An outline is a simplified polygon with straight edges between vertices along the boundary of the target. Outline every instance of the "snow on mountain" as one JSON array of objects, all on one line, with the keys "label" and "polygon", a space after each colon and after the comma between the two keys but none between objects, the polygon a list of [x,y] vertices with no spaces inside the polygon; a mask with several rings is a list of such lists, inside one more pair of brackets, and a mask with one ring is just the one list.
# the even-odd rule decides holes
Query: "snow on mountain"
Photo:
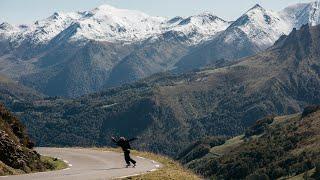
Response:
[{"label": "snow on mountain", "polygon": [[[224,38],[226,42],[230,41],[234,41],[235,36],[232,35],[233,31],[238,32],[239,28],[254,44],[264,48],[271,46],[282,34],[287,34],[291,31],[291,27],[289,23],[284,19],[283,19],[279,13],[267,10],[257,4],[238,19],[234,23],[230,25],[229,30],[232,30],[228,37]],[[234,33],[237,34],[239,33]]]},{"label": "snow on mountain", "polygon": [[320,1],[314,1],[316,2],[306,3],[301,3],[292,5],[286,8],[280,12],[280,13],[284,19],[285,19],[292,24],[292,28],[296,28],[298,29],[304,25],[309,24],[313,26],[320,24]]},{"label": "snow on mountain", "polygon": [[118,9],[108,5],[103,5],[93,10],[88,12],[87,12],[86,16],[78,21],[80,26],[76,34],[73,38],[73,40],[82,39],[82,38],[98,40],[107,41],[112,41],[116,40],[121,41],[131,41],[140,40],[161,32],[162,26],[166,19],[166,18],[157,17],[153,17],[138,11],[128,10],[122,9]]},{"label": "snow on mountain", "polygon": [[[317,1],[309,3],[303,3],[292,5],[279,12],[276,12],[264,9],[264,8],[257,4],[238,19],[232,24],[230,25],[229,29],[239,28],[251,41],[259,47],[266,48],[271,46],[275,41],[279,39],[281,35],[286,35],[290,33],[294,27],[298,29],[304,25],[309,24],[313,26],[320,24],[320,1]],[[234,41],[235,34],[240,31],[236,31],[236,33],[230,34],[226,41]]]},{"label": "snow on mountain", "polygon": [[44,44],[48,42],[68,28],[75,28],[73,31],[74,34],[70,37],[69,41],[85,40],[108,41],[125,41],[129,42],[142,40],[150,37],[159,35],[169,31],[173,31],[181,33],[189,37],[192,42],[197,43],[210,38],[218,32],[226,29],[229,23],[220,18],[209,13],[205,13],[185,18],[171,19],[171,20],[161,17],[154,17],[138,11],[132,10],[120,9],[107,5],[103,5],[90,11],[66,13],[58,12],[43,20],[37,21],[32,25],[15,26],[10,29],[4,29],[5,23],[0,31],[0,35],[5,36],[12,41],[14,41],[18,44],[26,40],[30,41],[33,44]]},{"label": "snow on mountain", "polygon": [[198,15],[192,16],[185,18],[180,17],[176,17],[168,21],[169,27],[168,25],[168,30],[179,32],[183,33],[191,39],[191,42],[198,43],[202,41],[207,40],[211,38],[217,33],[226,29],[230,24],[230,22],[228,22],[218,17],[211,13],[207,12]]},{"label": "snow on mountain", "polygon": [[6,22],[2,23],[0,25],[0,31],[12,31],[14,28],[15,27],[10,24]]},{"label": "snow on mountain", "polygon": [[[188,17],[177,17],[170,19],[159,17],[154,17],[138,11],[132,10],[120,9],[107,5],[100,6],[90,11],[65,13],[59,12],[45,19],[35,22],[34,24],[26,25],[13,26],[7,23],[0,24],[0,37],[8,39],[14,44],[18,44],[26,40],[32,44],[45,44],[61,33],[65,30],[74,28],[73,33],[68,40],[73,41],[81,40],[114,41],[125,41],[129,42],[142,40],[151,37],[155,37],[164,33],[172,31],[185,35],[189,40],[189,42],[196,44],[212,38],[219,32],[232,28],[238,28],[237,32],[241,30],[255,43],[260,46],[269,46],[279,38],[283,34],[288,34],[294,27],[298,28],[307,23],[315,25],[320,23],[320,12],[319,7],[320,1],[315,2],[292,5],[279,12],[275,12],[267,10],[258,5],[253,7],[233,23],[228,22],[210,13],[204,13]],[[233,41],[232,33],[225,41]]]},{"label": "snow on mountain", "polygon": [[36,21],[25,34],[25,36],[31,39],[35,43],[42,43],[47,42],[57,35],[66,28],[73,22],[82,18],[82,14],[80,13],[68,13],[56,12],[51,16],[46,19],[40,21]]},{"label": "snow on mountain", "polygon": [[[103,5],[90,11],[81,12],[63,13],[62,12],[56,13],[49,17],[43,20],[37,21],[33,24],[21,27],[20,26],[16,27],[16,31],[9,30],[7,31],[0,30],[0,34],[14,41],[20,42],[27,40],[34,44],[41,44],[46,43],[63,31],[71,26],[78,25],[76,32],[71,40],[90,39],[108,41],[112,41],[116,40],[120,41],[125,40],[130,41],[143,38],[149,35],[160,32],[162,23],[166,21],[166,18],[152,17],[140,12],[136,11],[117,9],[111,6]],[[5,23],[3,25],[2,29],[4,29]]]},{"label": "snow on mountain", "polygon": [[28,41],[32,44],[41,44],[45,43],[49,41],[70,25],[72,22],[80,18],[82,16],[78,13],[58,13],[56,12],[51,16],[45,19],[38,21],[37,20],[34,24],[26,25],[11,26],[11,30],[1,31],[0,29],[0,37],[1,35],[6,38],[10,41],[16,43],[16,47],[24,41]]},{"label": "snow on mountain", "polygon": [[6,22],[4,22],[0,24],[0,37],[5,38],[7,38],[11,36],[16,33],[20,32],[20,29],[17,27],[10,24]]}]

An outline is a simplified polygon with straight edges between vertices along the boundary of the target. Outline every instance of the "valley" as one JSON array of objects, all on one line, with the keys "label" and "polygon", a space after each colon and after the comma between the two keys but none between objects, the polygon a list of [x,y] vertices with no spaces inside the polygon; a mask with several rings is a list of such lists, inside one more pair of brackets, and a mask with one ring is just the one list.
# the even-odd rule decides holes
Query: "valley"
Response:
[{"label": "valley", "polygon": [[320,85],[318,69],[319,65],[318,56],[319,44],[312,39],[319,37],[319,26],[311,27],[307,25],[300,30],[295,30],[289,35],[281,39],[270,49],[257,55],[244,59],[233,65],[221,68],[211,68],[180,75],[164,74],[157,74],[133,84],[127,85],[74,99],[68,99],[57,97],[41,99],[24,104],[20,102],[19,109],[14,108],[16,102],[11,106],[12,110],[16,109],[16,113],[27,126],[32,137],[42,146],[97,146],[110,145],[109,135],[116,134],[141,138],[141,143],[136,146],[141,150],[145,150],[174,156],[179,150],[190,142],[206,136],[234,136],[241,133],[258,119],[271,114],[283,115],[301,112],[303,108],[309,104],[319,104],[320,99],[319,94]]},{"label": "valley", "polygon": [[[109,137],[139,138],[132,143],[135,155],[143,155],[160,161],[165,166],[156,172],[137,176],[136,179],[147,177],[155,179],[166,176],[179,177],[223,179],[252,179],[319,178],[319,148],[320,60],[320,1],[291,5],[279,11],[268,10],[257,3],[233,21],[225,20],[212,13],[206,12],[186,17],[179,16],[172,18],[153,16],[135,10],[119,9],[109,5],[103,5],[87,11],[57,12],[46,18],[27,25],[13,25],[3,22],[0,26],[0,132],[2,151],[6,156],[0,156],[0,176],[54,170],[51,159],[44,161],[40,155],[31,148],[35,145],[57,154],[56,148],[66,148],[63,157],[83,156],[72,147],[84,147],[91,155],[96,150],[107,150],[114,145]],[[110,174],[109,178],[135,173],[142,174],[154,167],[150,165],[125,173],[121,169],[114,177]],[[100,153],[101,157],[110,158],[115,161],[102,162],[101,166],[113,166],[119,154]],[[71,172],[86,170],[88,177],[93,173],[83,162],[79,162],[80,169]],[[67,179],[68,172],[52,173],[52,177],[58,175]],[[94,165],[98,158],[90,158]],[[100,171],[98,177],[102,177],[105,172]],[[68,156],[68,150],[76,152]]]}]

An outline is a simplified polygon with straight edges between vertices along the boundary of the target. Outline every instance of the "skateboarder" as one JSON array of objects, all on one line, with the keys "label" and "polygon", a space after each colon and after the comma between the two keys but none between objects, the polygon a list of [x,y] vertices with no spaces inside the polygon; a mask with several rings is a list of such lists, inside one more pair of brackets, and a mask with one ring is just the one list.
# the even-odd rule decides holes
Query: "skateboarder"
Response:
[{"label": "skateboarder", "polygon": [[120,139],[118,140],[115,139],[115,137],[111,137],[112,141],[117,145],[121,147],[124,153],[124,157],[127,165],[126,164],[127,169],[131,164],[129,163],[132,163],[134,168],[136,165],[136,161],[131,158],[130,155],[130,148],[131,150],[130,142],[135,140],[138,138],[133,138],[128,140],[124,137],[120,137]]}]

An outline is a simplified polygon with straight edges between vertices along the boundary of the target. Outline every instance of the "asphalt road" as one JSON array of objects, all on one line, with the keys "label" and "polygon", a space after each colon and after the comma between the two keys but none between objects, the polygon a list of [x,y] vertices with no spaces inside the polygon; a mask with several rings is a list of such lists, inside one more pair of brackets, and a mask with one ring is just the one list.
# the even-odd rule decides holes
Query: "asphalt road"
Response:
[{"label": "asphalt road", "polygon": [[4,179],[5,180],[96,180],[115,179],[128,176],[132,176],[149,172],[161,167],[159,163],[140,157],[133,157],[137,162],[137,168],[125,168],[125,163],[123,158],[123,154],[119,153],[105,151],[101,151],[89,149],[58,148],[37,148],[36,150],[41,154],[62,159],[69,164],[68,168],[63,170],[57,171],[45,172],[29,174],[14,176],[0,177],[0,180]]}]

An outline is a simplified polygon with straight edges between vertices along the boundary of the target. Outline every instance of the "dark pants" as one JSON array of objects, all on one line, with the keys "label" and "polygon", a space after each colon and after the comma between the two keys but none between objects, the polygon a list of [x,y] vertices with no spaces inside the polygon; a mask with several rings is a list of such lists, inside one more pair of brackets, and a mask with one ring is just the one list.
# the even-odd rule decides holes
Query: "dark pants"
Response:
[{"label": "dark pants", "polygon": [[136,161],[131,158],[130,156],[130,152],[131,151],[127,150],[125,151],[124,152],[124,157],[127,164],[130,165],[130,162],[134,164],[136,164]]}]

